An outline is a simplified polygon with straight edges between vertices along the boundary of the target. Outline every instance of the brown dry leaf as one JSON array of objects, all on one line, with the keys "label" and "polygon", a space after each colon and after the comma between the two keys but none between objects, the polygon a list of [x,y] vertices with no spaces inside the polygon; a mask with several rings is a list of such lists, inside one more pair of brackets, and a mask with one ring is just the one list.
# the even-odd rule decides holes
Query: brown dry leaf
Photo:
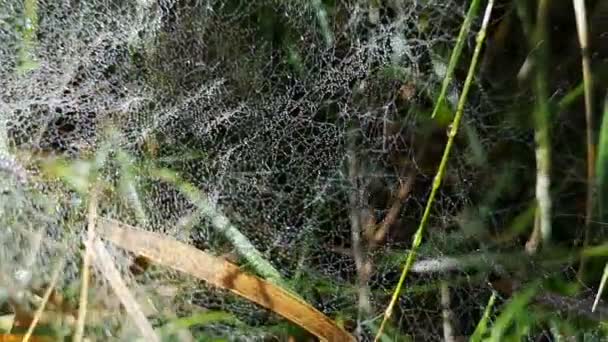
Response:
[{"label": "brown dry leaf", "polygon": [[181,271],[208,282],[213,285],[230,291],[240,296],[271,310],[303,328],[321,340],[336,341],[355,341],[352,336],[326,316],[307,303],[274,284],[244,272],[236,265],[225,260],[211,255],[186,244],[160,234],[142,230],[114,220],[102,219],[98,228],[98,233],[107,240],[138,255],[145,257],[156,263]]}]

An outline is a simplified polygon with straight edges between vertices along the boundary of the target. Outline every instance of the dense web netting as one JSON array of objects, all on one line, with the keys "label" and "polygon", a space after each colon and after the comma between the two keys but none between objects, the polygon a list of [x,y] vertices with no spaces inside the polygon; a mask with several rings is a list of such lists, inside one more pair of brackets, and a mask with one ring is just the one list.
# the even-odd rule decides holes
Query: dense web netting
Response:
[{"label": "dense web netting", "polygon": [[[397,278],[400,264],[420,217],[446,137],[446,127],[428,119],[435,91],[445,73],[446,59],[467,9],[460,1],[354,2],[329,4],[319,1],[102,1],[2,1],[0,16],[0,140],[1,232],[0,287],[16,289],[2,298],[16,297],[26,305],[28,291],[48,283],[56,263],[64,262],[58,287],[77,304],[81,249],[86,223],[86,197],[45,176],[35,161],[52,155],[80,161],[106,152],[109,158],[100,178],[118,186],[122,166],[112,158],[125,151],[132,166],[146,162],[176,171],[208,197],[287,279],[301,279],[293,287],[313,305],[331,317],[347,318],[347,327],[367,340]],[[260,328],[283,322],[275,315],[229,293],[155,266],[135,277],[129,270],[133,257],[108,245],[133,293],[152,302],[146,312],[160,322],[202,310],[223,310],[234,314],[250,326],[250,330],[219,323],[198,328],[204,336],[231,336],[235,339],[261,339],[274,331]],[[395,314],[395,328],[409,333],[414,340],[438,340],[443,334],[442,278],[453,286],[450,306],[459,335],[471,334],[491,293],[480,273],[458,271],[416,274],[412,278]],[[100,199],[99,214],[171,236],[218,255],[234,254],[234,247],[204,218],[196,218],[196,208],[173,184],[137,174],[139,210],[113,192]],[[431,219],[429,236],[418,257],[422,259],[472,251],[480,248],[454,232],[465,215],[479,168],[463,140],[457,146]],[[372,305],[370,315],[357,323],[359,300],[351,217],[367,210],[367,217],[380,222],[388,215],[400,184],[413,177],[414,183],[380,245],[364,251],[375,267],[367,280]],[[465,130],[486,149],[501,140],[533,141],[486,120],[494,109],[478,88],[468,109]],[[127,339],[137,332],[118,310],[119,304],[102,277],[93,277],[93,307],[99,308],[100,335]],[[447,101],[452,106],[458,97],[458,80]],[[103,316],[103,307],[116,309],[110,317]]]}]

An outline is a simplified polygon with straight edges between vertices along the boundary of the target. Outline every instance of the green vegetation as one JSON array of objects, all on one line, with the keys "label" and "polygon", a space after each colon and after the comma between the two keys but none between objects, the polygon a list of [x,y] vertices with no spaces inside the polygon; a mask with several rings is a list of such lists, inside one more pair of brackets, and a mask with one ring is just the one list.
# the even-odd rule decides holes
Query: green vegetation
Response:
[{"label": "green vegetation", "polygon": [[143,340],[174,341],[293,340],[459,341],[607,339],[608,244],[605,227],[608,208],[608,33],[606,1],[506,0],[395,1],[269,0],[251,2],[239,0],[121,2],[101,0],[53,3],[33,0],[7,0],[0,7],[0,219],[0,340]]}]

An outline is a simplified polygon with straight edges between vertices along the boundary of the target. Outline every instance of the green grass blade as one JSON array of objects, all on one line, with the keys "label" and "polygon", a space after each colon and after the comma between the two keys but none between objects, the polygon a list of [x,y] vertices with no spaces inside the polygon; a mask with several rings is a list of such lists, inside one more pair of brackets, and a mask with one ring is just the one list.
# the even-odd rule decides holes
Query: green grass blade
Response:
[{"label": "green grass blade", "polygon": [[460,99],[455,116],[448,134],[448,140],[437,172],[435,176],[430,194],[421,221],[412,241],[412,245],[396,287],[390,302],[385,311],[382,322],[376,336],[375,341],[378,341],[383,331],[385,325],[391,315],[400,293],[403,286],[404,281],[412,266],[421,243],[424,232],[436,194],[441,184],[444,175],[455,138],[458,131],[461,119],[462,119],[467,98],[474,76],[479,57],[486,35],[487,28],[492,11],[494,1],[490,0],[487,5],[483,20],[482,26],[477,36],[476,45]]},{"label": "green grass blade", "polygon": [[150,176],[167,182],[177,187],[192,203],[196,205],[199,211],[199,215],[206,217],[211,221],[212,226],[228,240],[233,245],[236,250],[249,264],[254,270],[262,276],[278,285],[285,287],[285,283],[279,271],[268,261],[263,256],[250,241],[235,225],[231,223],[228,217],[221,212],[219,208],[202,192],[190,183],[184,180],[175,172],[165,169],[158,169],[152,168],[149,172]]},{"label": "green grass blade", "polygon": [[605,219],[606,207],[606,194],[608,194],[608,116],[608,94],[605,101],[604,111],[599,136],[598,152],[596,166],[596,182],[598,198],[599,220],[602,221]]},{"label": "green grass blade", "polygon": [[246,325],[232,314],[227,312],[219,311],[210,311],[206,312],[198,313],[187,317],[183,317],[172,320],[162,327],[160,328],[160,332],[165,336],[173,334],[183,329],[188,329],[194,326],[201,326],[218,323],[227,323],[242,326]]},{"label": "green grass blade", "polygon": [[[599,217],[600,221],[604,221],[606,209],[605,207],[607,190],[606,186],[608,183],[608,108],[608,97],[607,95],[605,102],[604,110],[600,132],[599,141],[598,152],[596,166],[596,181],[597,185]],[[600,285],[593,306],[592,311],[595,311],[595,309],[603,292],[608,276],[608,262],[604,269]]]},{"label": "green grass blade", "polygon": [[525,311],[528,304],[532,299],[538,290],[538,285],[536,284],[516,294],[510,302],[506,306],[496,320],[491,333],[490,341],[495,341],[497,342],[502,340],[504,334],[511,324],[517,317],[517,316]]},{"label": "green grass blade", "polygon": [[448,66],[439,95],[435,103],[434,109],[431,117],[434,118],[444,102],[448,88],[453,76],[455,68],[461,55],[465,42],[474,18],[477,16],[478,11],[481,0],[472,0],[463,23],[460,30],[456,43],[449,60]]},{"label": "green grass blade", "polygon": [[487,327],[491,312],[495,302],[497,295],[495,291],[493,291],[491,296],[485,309],[482,317],[478,323],[475,330],[470,339],[471,342],[478,342],[482,341],[482,339],[487,330]]}]

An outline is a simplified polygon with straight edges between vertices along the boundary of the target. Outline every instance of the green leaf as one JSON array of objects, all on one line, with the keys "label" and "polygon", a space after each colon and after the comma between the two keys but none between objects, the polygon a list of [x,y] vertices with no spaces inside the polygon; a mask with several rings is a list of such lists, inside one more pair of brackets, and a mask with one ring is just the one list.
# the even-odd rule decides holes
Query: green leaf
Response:
[{"label": "green leaf", "polygon": [[484,313],[477,326],[473,334],[470,339],[471,342],[479,342],[487,331],[487,327],[491,311],[494,305],[497,294],[494,290],[485,309]]},{"label": "green leaf", "polygon": [[532,285],[518,293],[517,293],[505,307],[493,326],[490,341],[501,341],[505,333],[514,321],[517,321],[519,315],[525,315],[528,303],[530,302],[538,290],[539,286],[538,281]]}]

